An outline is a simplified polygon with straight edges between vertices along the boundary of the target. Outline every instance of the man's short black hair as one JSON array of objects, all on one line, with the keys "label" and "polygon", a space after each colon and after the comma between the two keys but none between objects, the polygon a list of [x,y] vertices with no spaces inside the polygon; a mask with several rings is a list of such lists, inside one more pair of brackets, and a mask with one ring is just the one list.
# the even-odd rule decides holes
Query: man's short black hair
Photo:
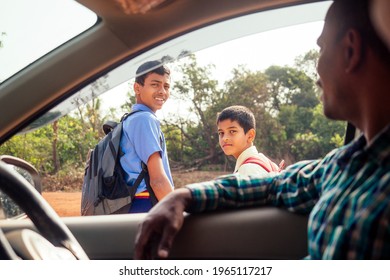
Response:
[{"label": "man's short black hair", "polygon": [[234,105],[226,108],[217,114],[217,124],[222,121],[226,120],[235,121],[244,129],[244,133],[246,133],[251,129],[255,129],[256,125],[255,118],[253,112],[248,108],[244,106],[236,105]]},{"label": "man's short black hair", "polygon": [[136,77],[135,82],[138,83],[143,86],[146,78],[149,74],[155,73],[161,75],[166,75],[164,74],[170,75],[170,71],[168,67],[167,67],[159,60],[153,60],[155,61],[150,61],[146,62],[139,66],[136,72]]},{"label": "man's short black hair", "polygon": [[336,19],[338,25],[339,37],[342,37],[349,28],[354,28],[359,32],[363,39],[364,46],[370,46],[382,60],[390,67],[390,52],[384,42],[377,33],[372,23],[370,15],[370,0],[335,0],[333,4],[333,11],[332,20]]}]

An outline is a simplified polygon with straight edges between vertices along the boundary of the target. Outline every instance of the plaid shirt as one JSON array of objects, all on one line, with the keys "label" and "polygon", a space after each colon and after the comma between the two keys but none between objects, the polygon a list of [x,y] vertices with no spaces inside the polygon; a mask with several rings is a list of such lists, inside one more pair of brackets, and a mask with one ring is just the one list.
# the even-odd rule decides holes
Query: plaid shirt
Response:
[{"label": "plaid shirt", "polygon": [[364,135],[348,145],[334,150],[321,160],[303,161],[290,166],[281,173],[275,176],[262,178],[244,176],[236,174],[221,177],[214,181],[188,185],[193,197],[193,203],[187,212],[197,212],[225,208],[233,208],[264,205],[272,205],[285,208],[290,211],[305,214],[310,214],[308,228],[308,259],[390,259],[390,125],[367,145]]}]

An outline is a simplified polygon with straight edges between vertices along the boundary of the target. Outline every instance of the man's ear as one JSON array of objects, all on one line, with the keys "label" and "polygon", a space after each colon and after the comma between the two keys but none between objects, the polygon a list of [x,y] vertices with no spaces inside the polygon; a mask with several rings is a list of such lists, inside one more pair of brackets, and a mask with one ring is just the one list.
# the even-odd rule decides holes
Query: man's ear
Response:
[{"label": "man's ear", "polygon": [[253,142],[255,138],[256,134],[255,128],[254,130],[253,128],[251,129],[247,132],[248,137],[248,141]]},{"label": "man's ear", "polygon": [[343,39],[344,55],[345,69],[346,73],[349,73],[355,70],[362,63],[363,55],[362,39],[360,34],[357,30],[353,29],[350,29],[346,34]]}]

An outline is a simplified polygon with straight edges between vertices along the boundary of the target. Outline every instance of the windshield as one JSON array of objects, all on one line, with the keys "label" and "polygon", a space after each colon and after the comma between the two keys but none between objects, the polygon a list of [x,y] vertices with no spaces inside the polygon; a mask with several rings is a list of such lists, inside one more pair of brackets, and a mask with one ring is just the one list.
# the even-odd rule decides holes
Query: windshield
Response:
[{"label": "windshield", "polygon": [[8,1],[2,0],[0,9],[0,84],[25,67],[51,51],[62,44],[78,35],[96,23],[97,17],[94,13],[72,0],[26,0]]},{"label": "windshield", "polygon": [[[170,95],[162,109],[156,112],[165,136],[174,185],[179,187],[193,182],[208,180],[234,171],[235,161],[224,154],[219,145],[216,124],[216,116],[222,109],[232,105],[242,105],[251,109],[256,117],[256,144],[263,153],[278,163],[284,161],[287,166],[301,160],[316,159],[344,144],[345,123],[330,121],[324,117],[320,97],[321,91],[316,85],[317,78],[316,65],[319,53],[316,41],[322,30],[326,11],[331,2],[327,1],[255,13],[213,24],[175,38],[167,38],[163,45],[153,46],[143,52],[139,52],[120,65],[113,64],[95,80],[90,80],[90,75],[80,76],[82,87],[72,87],[67,94],[70,98],[62,100],[28,127],[23,134],[15,135],[0,146],[0,154],[10,155],[24,159],[37,168],[42,177],[42,194],[61,216],[79,216],[81,192],[89,151],[105,136],[102,127],[106,121],[118,121],[123,114],[130,111],[136,102],[134,83],[136,69],[146,61],[161,59],[172,72]],[[64,63],[57,63],[55,75],[72,76],[77,69]],[[87,53],[96,46],[92,43],[77,61],[81,64],[94,58]],[[39,82],[33,79],[29,82],[38,94],[41,86],[46,80],[44,76]],[[28,102],[35,97],[27,86],[22,97]],[[97,33],[106,22],[101,20],[87,33]],[[83,44],[84,36],[80,36],[76,41],[67,43]],[[19,100],[13,99],[11,104],[8,108],[17,107]],[[5,87],[17,78],[11,78],[1,86]],[[16,91],[8,90],[10,96]]]}]

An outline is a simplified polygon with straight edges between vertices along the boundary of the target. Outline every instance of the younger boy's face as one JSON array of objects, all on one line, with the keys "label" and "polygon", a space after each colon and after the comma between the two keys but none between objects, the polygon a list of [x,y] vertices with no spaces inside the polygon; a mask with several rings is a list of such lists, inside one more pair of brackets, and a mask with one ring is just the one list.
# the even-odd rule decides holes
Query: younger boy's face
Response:
[{"label": "younger boy's face", "polygon": [[227,155],[232,155],[237,159],[241,153],[252,145],[253,139],[253,135],[254,129],[249,130],[245,135],[244,129],[240,126],[238,122],[227,119],[228,120],[221,121],[217,124],[218,130],[219,139],[219,143],[223,151]]},{"label": "younger boy's face", "polygon": [[160,75],[155,73],[151,73],[146,77],[143,87],[141,84],[137,83],[134,84],[134,90],[136,94],[136,99],[138,104],[143,104],[147,106],[154,112],[162,108],[164,104],[168,99],[170,95],[170,76],[166,74],[164,75]]}]

